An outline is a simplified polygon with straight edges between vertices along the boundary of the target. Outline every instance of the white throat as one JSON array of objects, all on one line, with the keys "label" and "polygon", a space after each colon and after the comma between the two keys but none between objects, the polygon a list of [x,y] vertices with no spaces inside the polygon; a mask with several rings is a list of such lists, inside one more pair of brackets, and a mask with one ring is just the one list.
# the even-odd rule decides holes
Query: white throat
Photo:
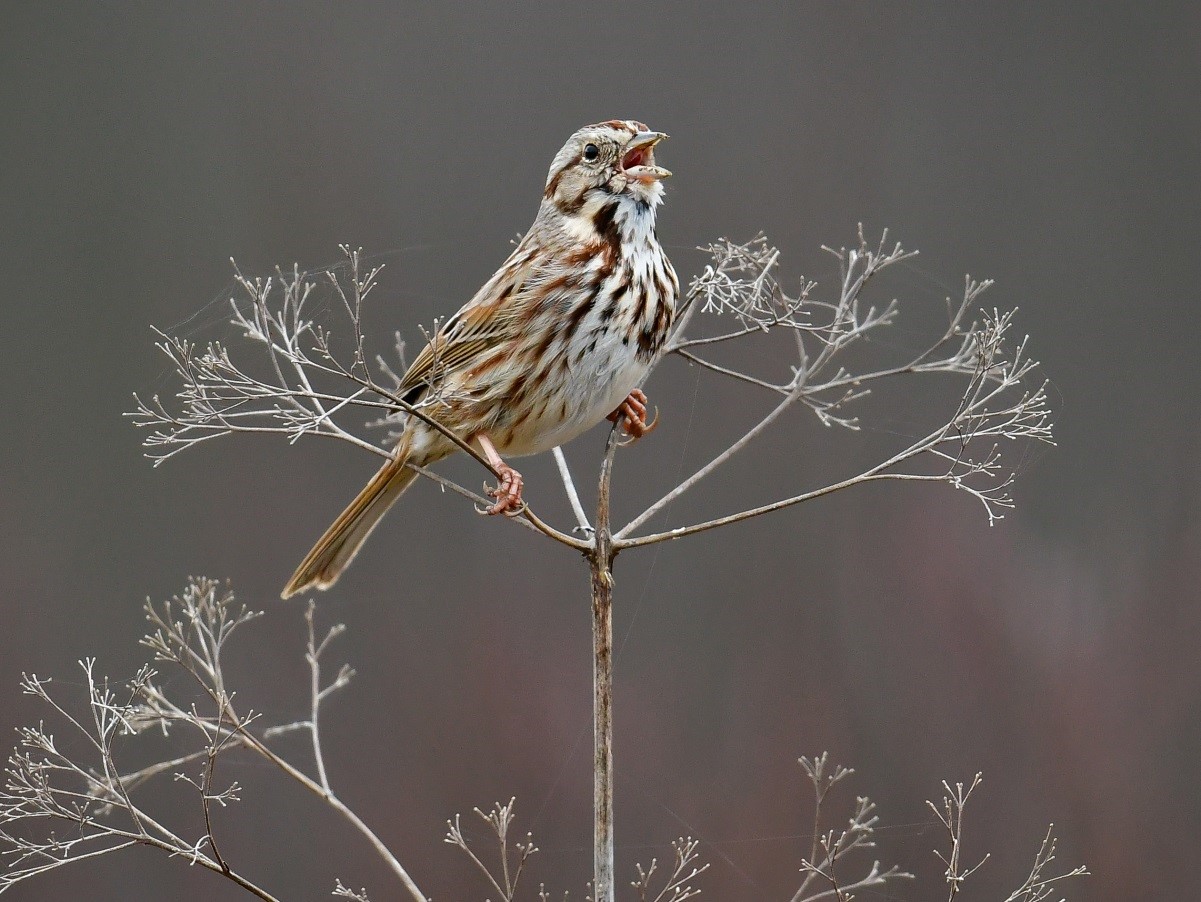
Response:
[{"label": "white throat", "polygon": [[652,203],[639,200],[628,194],[623,194],[618,197],[615,221],[620,231],[624,245],[642,246],[651,243],[655,237],[655,207],[660,202],[657,196]]}]

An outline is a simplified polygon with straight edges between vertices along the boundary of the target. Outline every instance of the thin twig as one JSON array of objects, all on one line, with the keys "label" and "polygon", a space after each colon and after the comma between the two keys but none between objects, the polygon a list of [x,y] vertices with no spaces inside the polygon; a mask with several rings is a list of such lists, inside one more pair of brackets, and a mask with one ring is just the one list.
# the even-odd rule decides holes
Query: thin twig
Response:
[{"label": "thin twig", "polygon": [[580,500],[574,481],[564,454],[561,447],[556,446],[552,452],[570,504],[577,521],[577,529],[585,535],[589,534],[594,530],[589,523]]}]

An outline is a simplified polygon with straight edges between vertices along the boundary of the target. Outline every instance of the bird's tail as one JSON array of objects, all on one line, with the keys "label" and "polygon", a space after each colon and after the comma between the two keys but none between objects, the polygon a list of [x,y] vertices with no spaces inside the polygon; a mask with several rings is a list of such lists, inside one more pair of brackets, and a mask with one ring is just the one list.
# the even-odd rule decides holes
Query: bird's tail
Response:
[{"label": "bird's tail", "polygon": [[410,459],[408,440],[403,439],[396,455],[382,467],[326,531],[301,563],[281,593],[284,599],[310,588],[325,590],[334,584],[383,516],[419,475],[406,465]]}]

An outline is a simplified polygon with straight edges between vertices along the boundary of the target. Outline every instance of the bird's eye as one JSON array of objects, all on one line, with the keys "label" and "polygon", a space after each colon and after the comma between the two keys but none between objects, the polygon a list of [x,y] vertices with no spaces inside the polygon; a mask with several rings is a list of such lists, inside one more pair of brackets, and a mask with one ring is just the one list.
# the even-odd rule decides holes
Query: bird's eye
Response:
[{"label": "bird's eye", "polygon": [[600,154],[600,149],[596,144],[590,143],[585,146],[583,153],[583,160],[590,162],[597,160]]}]

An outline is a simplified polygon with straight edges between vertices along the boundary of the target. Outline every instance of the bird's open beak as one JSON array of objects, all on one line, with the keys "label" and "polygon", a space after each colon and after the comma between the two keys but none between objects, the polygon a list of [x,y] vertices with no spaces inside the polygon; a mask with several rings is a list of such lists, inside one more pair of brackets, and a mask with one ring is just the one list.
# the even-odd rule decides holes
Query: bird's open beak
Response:
[{"label": "bird's open beak", "polygon": [[647,131],[635,134],[625,146],[621,162],[621,169],[630,178],[644,182],[652,182],[666,178],[672,175],[670,171],[654,164],[653,148],[661,141],[669,137],[663,133]]}]

